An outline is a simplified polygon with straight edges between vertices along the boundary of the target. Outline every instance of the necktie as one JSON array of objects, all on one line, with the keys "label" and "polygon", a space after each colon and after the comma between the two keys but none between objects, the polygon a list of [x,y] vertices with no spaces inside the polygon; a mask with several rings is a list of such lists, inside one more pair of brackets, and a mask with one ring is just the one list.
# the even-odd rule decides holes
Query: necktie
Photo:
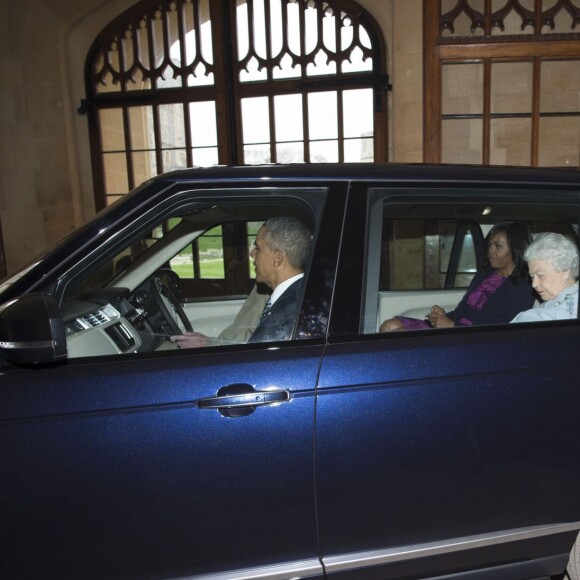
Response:
[{"label": "necktie", "polygon": [[260,322],[264,320],[267,317],[272,306],[270,299],[269,298],[263,310],[260,320]]}]

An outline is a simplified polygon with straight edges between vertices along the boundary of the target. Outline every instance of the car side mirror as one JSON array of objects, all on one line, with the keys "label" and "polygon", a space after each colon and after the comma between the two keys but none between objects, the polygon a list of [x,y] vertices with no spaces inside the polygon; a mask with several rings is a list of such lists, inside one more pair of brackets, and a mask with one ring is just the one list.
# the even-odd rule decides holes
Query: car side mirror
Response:
[{"label": "car side mirror", "polygon": [[5,360],[17,364],[33,364],[53,362],[67,358],[67,346],[64,322],[56,302],[51,295],[35,293],[23,296],[0,306],[0,353]]}]

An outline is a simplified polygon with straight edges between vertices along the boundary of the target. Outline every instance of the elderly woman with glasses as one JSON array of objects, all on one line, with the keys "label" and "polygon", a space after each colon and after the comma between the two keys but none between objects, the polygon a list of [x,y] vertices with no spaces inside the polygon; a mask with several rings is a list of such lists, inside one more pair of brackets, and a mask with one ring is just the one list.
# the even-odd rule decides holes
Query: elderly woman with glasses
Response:
[{"label": "elderly woman with glasses", "polygon": [[534,240],[527,248],[524,255],[532,282],[532,286],[543,302],[535,308],[521,312],[511,322],[527,322],[576,318],[578,314],[578,287],[579,265],[579,252],[576,244],[566,237],[557,233],[544,233],[536,235]]}]

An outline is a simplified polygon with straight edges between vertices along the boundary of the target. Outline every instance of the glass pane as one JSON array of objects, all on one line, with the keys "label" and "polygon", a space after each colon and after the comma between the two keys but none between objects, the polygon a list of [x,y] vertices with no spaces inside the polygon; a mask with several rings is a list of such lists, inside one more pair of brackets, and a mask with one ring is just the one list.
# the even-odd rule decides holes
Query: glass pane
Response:
[{"label": "glass pane", "polygon": [[180,147],[185,147],[185,130],[183,108],[183,104],[159,105],[159,118],[161,138],[161,148]]},{"label": "glass pane", "polygon": [[149,105],[144,107],[131,107],[128,109],[129,117],[129,122],[131,134],[131,141],[133,150],[141,150],[154,149],[155,145],[153,115],[153,110]]},{"label": "glass pane", "polygon": [[372,137],[371,138],[361,139],[353,139],[345,140],[344,145],[344,162],[372,162],[374,159],[374,141]]},{"label": "glass pane", "polygon": [[262,59],[266,59],[268,56],[266,48],[267,43],[266,40],[266,35],[265,12],[264,2],[270,2],[270,0],[253,0],[252,7],[253,5],[253,33],[252,38],[254,51],[257,56]]},{"label": "glass pane", "polygon": [[260,70],[258,60],[254,57],[252,57],[247,64],[245,69],[240,71],[240,82],[245,83],[243,82],[263,81],[267,80],[267,70],[265,67]]},{"label": "glass pane", "polygon": [[337,110],[337,94],[335,90],[330,92],[312,93],[308,94],[308,111],[309,135],[311,139],[325,139],[338,137]]},{"label": "glass pane", "polygon": [[491,113],[530,113],[532,108],[533,78],[533,64],[529,62],[524,62],[512,63],[509,62],[505,63],[492,63],[491,92]]},{"label": "glass pane", "polygon": [[207,167],[219,164],[218,150],[217,147],[208,147],[206,148],[196,148],[192,150],[193,165],[201,167]]},{"label": "glass pane", "polygon": [[113,76],[110,72],[103,73],[102,81],[97,84],[96,90],[97,94],[111,93],[120,91],[120,84],[114,81]]},{"label": "glass pane", "polygon": [[442,67],[442,111],[444,115],[483,114],[483,63],[470,64],[444,64]]},{"label": "glass pane", "polygon": [[[363,58],[364,55],[361,46],[368,49],[372,48],[372,44],[367,32],[363,26],[358,26],[358,33],[359,37],[358,46],[350,53],[349,60],[341,61],[341,69],[343,73],[366,71],[371,71],[373,67],[373,62],[372,58]],[[345,50],[349,48],[354,39],[354,28],[348,18],[340,30],[341,38],[341,49]]]},{"label": "glass pane", "polygon": [[170,47],[169,52],[169,61],[179,70],[185,62],[182,63],[181,46],[179,39],[179,26],[177,13],[170,5],[170,9],[166,11],[166,25],[165,29],[167,42]]},{"label": "glass pane", "polygon": [[[246,226],[247,236],[247,245],[250,252],[253,250],[255,244],[255,240],[259,229],[263,223],[262,221],[258,221],[254,222],[248,222]],[[249,277],[255,280],[255,269],[253,261],[250,256],[249,263]]]},{"label": "glass pane", "polygon": [[237,51],[240,59],[244,59],[247,55],[249,51],[249,36],[248,31],[249,29],[247,4],[245,0],[237,0],[236,17],[236,27]]},{"label": "glass pane", "polygon": [[198,238],[198,242],[200,265],[200,277],[208,279],[224,279],[224,273],[223,246],[222,228],[223,227],[219,226],[210,230]]},{"label": "glass pane", "polygon": [[540,110],[542,113],[549,112],[580,112],[580,85],[578,81],[580,78],[580,60],[574,60],[570,61],[542,61],[541,76],[540,105]]},{"label": "glass pane", "polygon": [[105,153],[103,157],[105,185],[106,194],[128,193],[129,189],[127,171],[126,158],[125,153]]},{"label": "glass pane", "polygon": [[[336,9],[334,10],[327,10],[325,15],[322,19],[322,34],[324,47],[335,54],[337,46],[336,37],[336,24],[335,15]],[[348,21],[346,18],[344,22],[340,23],[346,26]]]},{"label": "glass pane", "polygon": [[121,151],[125,150],[125,145],[123,117],[122,109],[117,108],[113,109],[101,109],[99,112],[99,122],[101,130],[101,138],[103,151]]},{"label": "glass pane", "polygon": [[269,144],[252,145],[248,145],[244,146],[244,163],[249,164],[256,164],[271,163],[270,145]]},{"label": "glass pane", "polygon": [[[240,72],[239,78],[240,82],[249,82],[267,79],[267,71],[265,67],[260,70],[259,65],[260,64],[255,55],[266,58],[266,42],[264,12],[263,0],[256,0],[253,4],[253,21],[250,23],[250,15],[246,0],[237,0],[236,19],[236,35],[238,43],[238,61],[244,61],[245,67]],[[248,61],[244,60],[252,54]]]},{"label": "glass pane", "polygon": [[580,117],[549,117],[540,119],[540,129],[539,166],[554,166],[575,167],[580,168]]},{"label": "glass pane", "polygon": [[154,151],[145,151],[141,152],[133,152],[132,156],[133,160],[134,180],[135,185],[138,185],[158,174],[155,153]]},{"label": "glass pane", "polygon": [[178,72],[168,65],[162,70],[160,77],[156,81],[157,88],[164,89],[181,87],[182,83],[182,80]]},{"label": "glass pane", "polygon": [[276,137],[277,142],[303,140],[303,126],[302,97],[299,93],[294,95],[279,95],[274,97]]},{"label": "glass pane", "polygon": [[190,87],[195,86],[214,85],[214,76],[201,62],[194,68],[194,74],[187,75],[187,85]]},{"label": "glass pane", "polygon": [[288,36],[288,47],[291,53],[296,54],[301,54],[301,41],[300,28],[301,8],[298,3],[287,3],[285,8],[287,16],[288,30],[291,32]]},{"label": "glass pane", "polygon": [[242,114],[243,140],[244,144],[270,142],[270,136],[268,106],[268,97],[258,97],[256,98],[248,98],[242,99]]},{"label": "glass pane", "polygon": [[[350,54],[350,60],[346,60],[341,62],[342,73],[346,73],[367,71],[371,71],[373,67],[373,63],[371,58],[363,59],[363,52],[360,47],[356,47]],[[361,26],[360,31],[363,32],[364,30]]]},{"label": "glass pane", "polygon": [[176,150],[166,150],[162,151],[163,167],[162,171],[166,172],[178,169],[182,169],[187,167],[187,161],[185,148]]},{"label": "glass pane", "polygon": [[323,50],[319,50],[316,54],[314,60],[314,64],[308,64],[306,68],[307,76],[334,75],[336,75],[337,71],[336,62],[328,60],[327,54]]},{"label": "glass pane", "polygon": [[338,149],[338,141],[334,140],[332,141],[328,141],[310,142],[310,163],[323,162],[339,162]]},{"label": "glass pane", "polygon": [[280,54],[284,48],[283,43],[282,11],[286,9],[279,0],[272,1],[268,0],[270,16],[268,23],[270,28],[270,53],[272,56],[276,56]]},{"label": "glass pane", "polygon": [[132,77],[130,81],[126,83],[127,91],[135,91],[146,90],[151,88],[151,82],[148,78],[146,81],[143,77],[143,72],[139,69],[133,72]]},{"label": "glass pane", "polygon": [[170,268],[182,279],[194,279],[194,274],[193,259],[192,246],[190,244],[170,260]]},{"label": "glass pane", "polygon": [[206,101],[204,102],[195,102],[189,104],[190,114],[190,123],[191,139],[193,147],[213,146],[217,146],[217,134],[215,101]]},{"label": "glass pane", "polygon": [[348,90],[343,92],[343,129],[345,138],[356,137],[368,137],[373,135],[373,91],[370,89]]},{"label": "glass pane", "polygon": [[295,78],[299,78],[301,75],[302,67],[298,64],[293,64],[292,59],[289,54],[285,54],[280,61],[280,65],[275,67],[272,73],[274,79]]},{"label": "glass pane", "polygon": [[455,163],[478,164],[482,164],[482,129],[483,125],[481,119],[454,119],[450,120],[443,120],[442,125],[442,163]]},{"label": "glass pane", "polygon": [[[456,235],[456,224],[452,223],[443,223],[440,225],[441,233],[440,231],[439,273],[445,273],[448,271],[453,245]],[[471,232],[467,231],[463,237],[462,247],[457,266],[457,273],[475,273],[477,270],[476,256]],[[443,287],[444,278],[442,278],[440,287]]]},{"label": "glass pane", "polygon": [[185,61],[183,64],[186,66],[191,66],[199,55],[197,53],[197,48],[196,44],[197,36],[197,31],[195,28],[195,18],[193,12],[187,8],[183,12],[185,27],[187,31],[184,38],[184,45]]},{"label": "glass pane", "polygon": [[304,13],[305,33],[304,43],[305,45],[304,49],[306,54],[311,54],[315,49],[319,42],[318,33],[318,24],[316,11],[311,4]]},{"label": "glass pane", "polygon": [[[144,27],[139,26],[133,28],[135,34],[137,34],[137,39],[139,46],[139,61],[143,66],[145,70],[151,70],[150,52],[149,37],[147,29]],[[149,83],[151,81],[146,81]]]},{"label": "glass pane", "polygon": [[509,118],[491,119],[490,164],[507,165],[529,166],[531,163],[531,119]]},{"label": "glass pane", "polygon": [[304,144],[301,140],[300,142],[290,143],[289,142],[283,143],[278,143],[276,147],[276,163],[300,163],[304,162]]}]

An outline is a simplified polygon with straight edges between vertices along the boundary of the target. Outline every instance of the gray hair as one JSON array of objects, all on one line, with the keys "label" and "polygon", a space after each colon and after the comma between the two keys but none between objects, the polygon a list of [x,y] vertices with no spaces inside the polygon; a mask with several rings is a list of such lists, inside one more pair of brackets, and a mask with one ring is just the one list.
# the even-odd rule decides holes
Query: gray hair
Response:
[{"label": "gray hair", "polygon": [[303,223],[297,219],[289,217],[275,217],[267,220],[263,225],[265,229],[264,236],[266,242],[272,250],[281,250],[286,256],[289,263],[292,267],[304,270],[306,268],[310,247],[311,233]]},{"label": "gray hair", "polygon": [[575,243],[562,234],[549,232],[545,232],[536,235],[533,241],[526,250],[524,255],[527,262],[531,260],[545,260],[551,263],[554,268],[560,272],[569,270],[571,275],[578,280],[579,270],[579,252]]}]

